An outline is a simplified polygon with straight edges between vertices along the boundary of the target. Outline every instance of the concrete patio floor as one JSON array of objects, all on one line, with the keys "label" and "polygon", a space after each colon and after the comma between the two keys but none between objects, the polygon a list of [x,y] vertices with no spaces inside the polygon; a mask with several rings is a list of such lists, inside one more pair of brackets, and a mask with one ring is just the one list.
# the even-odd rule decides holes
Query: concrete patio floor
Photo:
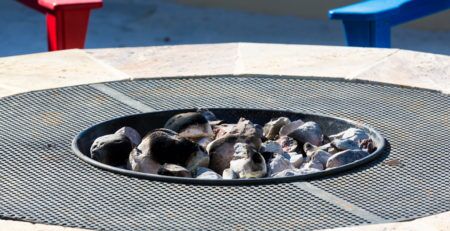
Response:
[{"label": "concrete patio floor", "polygon": [[[262,14],[212,8],[199,8],[176,4],[171,1],[157,0],[131,0],[127,1],[115,0],[106,0],[102,9],[93,11],[89,27],[86,48],[126,47],[143,46],[235,42],[281,43],[290,44],[330,45],[345,45],[343,30],[340,22],[336,21],[311,20],[290,16],[274,16]],[[46,32],[44,16],[14,1],[0,1],[0,56],[5,56],[41,52],[46,51]],[[450,55],[450,31],[436,32],[400,28],[393,28],[393,47],[397,48]]]}]

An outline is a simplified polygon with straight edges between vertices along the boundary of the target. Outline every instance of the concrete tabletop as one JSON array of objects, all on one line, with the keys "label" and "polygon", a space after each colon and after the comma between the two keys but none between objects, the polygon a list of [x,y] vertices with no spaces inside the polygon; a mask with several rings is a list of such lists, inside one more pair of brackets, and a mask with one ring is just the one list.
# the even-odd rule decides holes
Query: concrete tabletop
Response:
[{"label": "concrete tabletop", "polygon": [[[440,55],[396,49],[362,48],[327,46],[296,45],[249,43],[225,43],[219,44],[185,45],[81,50],[68,50],[0,58],[0,97],[31,91],[77,85],[112,81],[164,77],[256,74],[300,76],[323,78],[344,78],[350,80],[375,82],[400,85],[440,91],[444,94],[450,94],[450,56]],[[337,230],[450,230],[450,212],[406,222],[342,228]],[[23,222],[0,220],[0,230],[78,230],[55,226],[39,225]]]}]

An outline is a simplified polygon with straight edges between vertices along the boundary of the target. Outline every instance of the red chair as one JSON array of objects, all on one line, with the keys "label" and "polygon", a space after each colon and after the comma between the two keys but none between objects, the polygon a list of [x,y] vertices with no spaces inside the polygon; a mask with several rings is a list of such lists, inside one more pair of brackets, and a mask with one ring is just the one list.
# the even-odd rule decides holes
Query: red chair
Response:
[{"label": "red chair", "polygon": [[102,0],[16,0],[23,4],[32,8],[46,15],[48,42],[48,47],[49,51],[77,48],[84,48],[85,41],[90,11],[91,9],[100,8],[103,4]]}]

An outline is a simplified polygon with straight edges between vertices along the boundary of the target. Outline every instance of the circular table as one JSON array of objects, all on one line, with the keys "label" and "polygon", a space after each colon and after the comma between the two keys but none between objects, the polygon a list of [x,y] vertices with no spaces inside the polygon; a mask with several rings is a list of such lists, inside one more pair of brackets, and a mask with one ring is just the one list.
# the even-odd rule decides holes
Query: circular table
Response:
[{"label": "circular table", "polygon": [[[289,76],[252,75],[224,76],[204,76],[121,81],[38,91],[0,98],[0,126],[2,130],[0,148],[0,217],[43,223],[108,230],[203,229],[302,229],[307,230],[412,219],[450,210],[450,194],[449,173],[450,96],[434,91],[374,83]],[[116,117],[148,111],[157,111],[195,107],[280,109],[342,117],[368,124],[378,129],[387,139],[389,148],[383,156],[371,163],[337,175],[307,182],[246,186],[207,186],[166,183],[129,177],[98,169],[78,159],[71,151],[70,142],[77,133],[93,124]]]}]

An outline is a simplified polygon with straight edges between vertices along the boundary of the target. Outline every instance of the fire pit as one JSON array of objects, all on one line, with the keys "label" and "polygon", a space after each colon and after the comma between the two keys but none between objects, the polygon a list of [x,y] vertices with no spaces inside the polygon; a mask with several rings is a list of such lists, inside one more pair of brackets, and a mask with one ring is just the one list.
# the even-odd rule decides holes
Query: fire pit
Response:
[{"label": "fire pit", "polygon": [[[167,120],[180,113],[195,112],[195,109],[185,110],[174,110],[133,115],[110,120],[93,126],[83,131],[74,139],[72,147],[77,156],[88,163],[100,168],[125,175],[141,178],[171,182],[176,182],[194,184],[232,185],[247,184],[254,184],[275,183],[305,180],[321,177],[353,168],[358,165],[366,163],[372,160],[381,154],[385,148],[385,142],[383,137],[374,129],[366,125],[352,121],[334,117],[320,115],[299,113],[288,111],[274,110],[240,109],[225,108],[209,110],[224,123],[234,123],[241,118],[245,118],[254,123],[263,125],[274,118],[288,118],[292,121],[313,121],[319,125],[325,137],[342,132],[350,128],[355,128],[360,129],[369,135],[376,150],[370,153],[362,158],[344,165],[320,171],[319,170],[299,175],[288,176],[272,178],[273,177],[264,177],[245,179],[205,179],[187,178],[163,175],[134,171],[123,166],[119,167],[105,164],[91,158],[91,148],[96,138],[113,133],[123,127],[127,127],[136,128],[140,134],[146,134],[150,131],[163,127]],[[215,171],[221,175],[221,171]],[[115,150],[112,152],[119,152]]]},{"label": "fire pit", "polygon": [[[0,99],[0,125],[2,129],[0,147],[0,218],[94,229],[123,230],[191,229],[195,230],[234,229],[288,229],[311,230],[412,219],[450,210],[449,177],[450,96],[438,92],[397,86],[329,79],[285,76],[231,76],[150,79],[135,81],[122,81],[30,92]],[[330,174],[295,180],[291,178],[270,178],[214,181],[203,185],[199,180],[179,178],[174,179],[158,176],[143,176],[132,177],[107,171],[87,163],[75,155],[71,146],[74,137],[84,129],[89,128],[79,136],[86,146],[78,145],[80,158],[86,158],[88,146],[96,137],[112,132],[124,125],[133,126],[143,135],[150,129],[162,126],[171,115],[193,108],[224,108],[212,110],[219,116],[227,116],[235,122],[242,114],[261,123],[269,121],[274,114],[324,123],[329,120],[347,127],[357,126],[370,131],[372,127],[362,126],[365,122],[372,126],[385,138],[385,147],[372,161]],[[137,124],[146,115],[156,122],[140,126],[131,123],[134,117]],[[113,119],[94,128],[89,126]],[[337,118],[346,118],[352,121],[345,121]]]}]

